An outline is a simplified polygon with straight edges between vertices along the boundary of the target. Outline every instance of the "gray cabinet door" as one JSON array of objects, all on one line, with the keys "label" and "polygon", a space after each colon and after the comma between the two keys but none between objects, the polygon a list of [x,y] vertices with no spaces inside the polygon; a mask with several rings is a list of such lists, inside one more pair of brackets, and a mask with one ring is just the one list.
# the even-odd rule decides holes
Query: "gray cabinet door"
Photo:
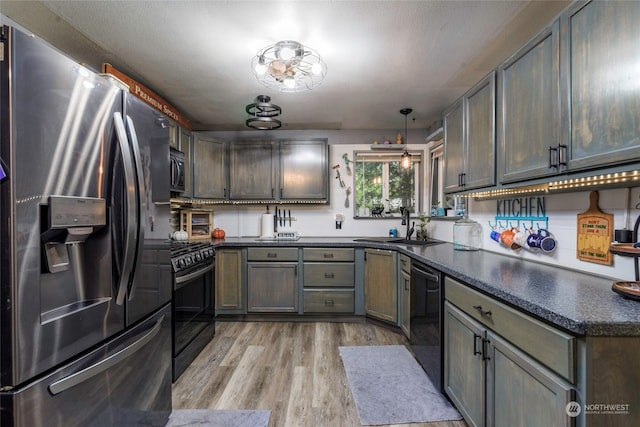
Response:
[{"label": "gray cabinet door", "polygon": [[217,313],[226,313],[231,312],[236,313],[240,313],[244,310],[242,287],[242,264],[243,266],[242,251],[239,249],[219,249],[215,250],[216,257],[215,278],[215,304]]},{"label": "gray cabinet door", "polygon": [[465,190],[495,185],[495,148],[496,144],[495,131],[495,72],[492,72],[472,88],[465,96],[465,122],[466,126],[465,137],[465,169],[462,181]]},{"label": "gray cabinet door", "polygon": [[328,200],[329,179],[328,156],[328,145],[326,140],[317,140],[313,141],[281,141],[280,146],[280,182],[279,195],[280,199],[311,199]]},{"label": "gray cabinet door", "polygon": [[276,146],[274,142],[254,142],[238,141],[230,144],[230,200],[255,200],[276,199]]},{"label": "gray cabinet door", "polygon": [[395,251],[375,249],[365,249],[365,271],[364,275],[365,287],[365,310],[367,315],[396,324],[398,323],[398,289],[397,260]]},{"label": "gray cabinet door", "polygon": [[193,190],[195,198],[226,199],[227,195],[227,164],[226,143],[220,140],[195,133],[193,148],[193,166],[194,164],[193,175],[194,181]]},{"label": "gray cabinet door", "polygon": [[640,82],[637,63],[640,55],[640,1],[615,1],[603,2],[595,1],[586,4],[580,3],[573,6],[563,15],[564,37],[563,53],[567,54],[566,63],[571,65],[565,76],[565,82],[569,87],[569,97],[571,113],[570,128],[571,142],[567,158],[568,168],[573,170],[636,161],[640,156]]},{"label": "gray cabinet door", "polygon": [[[462,190],[462,175],[464,171],[464,116],[463,99],[461,98],[444,113],[444,146],[445,150],[444,185],[443,187],[445,192],[453,192]],[[444,201],[440,201],[442,206],[444,206]]]},{"label": "gray cabinet door", "polygon": [[519,350],[495,334],[488,332],[487,337],[489,341],[489,357],[487,365],[487,426],[538,426],[542,427],[553,426],[572,426],[572,420],[566,412],[566,406],[572,400],[573,394],[572,387],[563,381]]},{"label": "gray cabinet door", "polygon": [[541,32],[530,42],[520,49],[498,68],[498,137],[501,156],[498,167],[500,182],[506,183],[555,174],[559,172],[557,157],[558,145],[566,145],[566,138],[560,139],[561,113],[559,105],[560,94],[559,79],[559,19]]},{"label": "gray cabinet door", "polygon": [[297,271],[298,267],[298,263],[255,263],[251,262],[247,264],[247,292],[248,312],[298,312],[298,276]]},{"label": "gray cabinet door", "polygon": [[[483,341],[486,331],[480,324],[446,301],[444,312],[444,383],[445,391],[470,426],[485,426],[485,405],[486,401],[485,386],[485,364],[483,360]],[[503,424],[507,425],[518,425],[516,424]]]}]

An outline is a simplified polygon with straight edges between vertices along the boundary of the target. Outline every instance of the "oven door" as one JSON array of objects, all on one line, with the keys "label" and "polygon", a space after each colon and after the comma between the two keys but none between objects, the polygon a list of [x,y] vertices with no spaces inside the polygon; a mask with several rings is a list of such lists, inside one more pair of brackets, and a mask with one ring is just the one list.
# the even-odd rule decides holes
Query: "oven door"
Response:
[{"label": "oven door", "polygon": [[182,275],[175,275],[172,309],[173,319],[173,381],[175,381],[202,349],[206,346],[213,336],[214,332],[214,323],[215,309],[213,287],[213,273],[214,265],[213,261],[205,267],[201,266],[198,270]]}]

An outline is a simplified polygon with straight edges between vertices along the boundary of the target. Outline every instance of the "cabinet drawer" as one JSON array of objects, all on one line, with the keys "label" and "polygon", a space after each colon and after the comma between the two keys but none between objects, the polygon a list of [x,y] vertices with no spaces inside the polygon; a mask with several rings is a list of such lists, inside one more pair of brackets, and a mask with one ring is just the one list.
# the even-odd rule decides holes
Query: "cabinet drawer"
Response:
[{"label": "cabinet drawer", "polygon": [[327,263],[323,262],[313,263],[305,262],[303,266],[303,282],[305,287],[354,287],[354,273],[355,269],[353,263]]},{"label": "cabinet drawer", "polygon": [[448,277],[445,277],[445,295],[446,299],[472,317],[477,320],[551,369],[571,382],[575,384],[575,358],[576,338],[502,303],[488,296],[474,290]]},{"label": "cabinet drawer", "polygon": [[354,261],[354,248],[305,248],[303,251],[303,261]]},{"label": "cabinet drawer", "polygon": [[305,313],[354,313],[354,290],[326,290],[304,289],[303,305]]},{"label": "cabinet drawer", "polygon": [[298,261],[298,248],[261,248],[253,247],[247,249],[247,257],[248,261]]}]

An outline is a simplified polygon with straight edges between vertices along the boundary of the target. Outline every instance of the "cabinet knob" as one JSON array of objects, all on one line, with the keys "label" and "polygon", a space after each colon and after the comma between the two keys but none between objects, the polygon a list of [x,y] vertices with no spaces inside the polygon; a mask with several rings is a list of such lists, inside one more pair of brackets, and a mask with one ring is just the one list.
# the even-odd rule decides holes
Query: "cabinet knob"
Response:
[{"label": "cabinet knob", "polygon": [[277,253],[267,253],[267,257],[272,258],[277,258]]},{"label": "cabinet knob", "polygon": [[333,307],[334,305],[334,300],[330,299],[326,299],[324,302],[324,305],[327,307]]},{"label": "cabinet knob", "polygon": [[335,277],[334,274],[335,273],[326,273],[325,272],[324,277],[328,279],[333,279]]},{"label": "cabinet knob", "polygon": [[332,258],[334,257],[333,253],[324,253],[324,258]]}]

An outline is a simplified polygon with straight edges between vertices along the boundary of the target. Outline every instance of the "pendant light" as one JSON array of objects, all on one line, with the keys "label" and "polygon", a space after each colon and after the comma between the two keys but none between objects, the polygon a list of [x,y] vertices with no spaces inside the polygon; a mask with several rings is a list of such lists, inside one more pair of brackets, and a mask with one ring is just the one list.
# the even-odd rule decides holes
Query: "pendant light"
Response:
[{"label": "pendant light", "polygon": [[[405,150],[401,157],[401,166],[403,169],[407,169],[411,168],[412,164],[411,160],[411,156],[408,152],[405,146]],[[405,108],[400,110],[400,113],[405,116],[405,137],[404,142],[406,146],[407,143],[407,116],[412,112],[412,108]]]},{"label": "pendant light", "polygon": [[256,102],[246,106],[246,111],[250,116],[246,121],[246,126],[259,130],[273,130],[281,127],[281,122],[274,117],[276,117],[281,114],[281,108],[274,104],[270,103],[271,99],[269,96],[263,95],[257,95]]}]

